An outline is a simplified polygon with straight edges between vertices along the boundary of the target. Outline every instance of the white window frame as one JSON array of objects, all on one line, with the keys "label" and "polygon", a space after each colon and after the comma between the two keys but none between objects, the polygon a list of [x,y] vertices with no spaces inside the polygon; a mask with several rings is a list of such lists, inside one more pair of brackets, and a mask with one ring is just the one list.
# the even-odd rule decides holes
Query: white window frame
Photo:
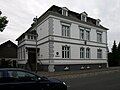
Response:
[{"label": "white window frame", "polygon": [[102,49],[97,49],[97,57],[98,59],[102,59]]},{"label": "white window frame", "polygon": [[84,59],[85,57],[85,51],[83,47],[81,47],[80,50],[80,59]]},{"label": "white window frame", "polygon": [[62,10],[62,15],[67,16],[68,16],[68,11],[66,10]]},{"label": "white window frame", "polygon": [[86,59],[90,59],[90,48],[86,48]]},{"label": "white window frame", "polygon": [[90,31],[88,30],[86,30],[86,40],[89,41],[90,41]]},{"label": "white window frame", "polygon": [[84,39],[85,33],[84,35],[85,28],[80,27],[80,39],[83,40],[84,40]]},{"label": "white window frame", "polygon": [[97,32],[97,42],[102,43],[102,32]]},{"label": "white window frame", "polygon": [[65,7],[63,7],[62,10],[62,15],[67,16],[68,16],[68,9]]},{"label": "white window frame", "polygon": [[70,57],[70,46],[64,45],[66,46],[62,46],[62,58],[67,59],[71,58]]},{"label": "white window frame", "polygon": [[62,36],[65,37],[70,37],[70,26],[66,25],[63,25],[62,23]]},{"label": "white window frame", "polygon": [[31,36],[29,35],[27,35],[27,39],[31,39]]},{"label": "white window frame", "polygon": [[87,20],[86,19],[86,15],[81,15],[81,21],[82,21],[86,22]]}]

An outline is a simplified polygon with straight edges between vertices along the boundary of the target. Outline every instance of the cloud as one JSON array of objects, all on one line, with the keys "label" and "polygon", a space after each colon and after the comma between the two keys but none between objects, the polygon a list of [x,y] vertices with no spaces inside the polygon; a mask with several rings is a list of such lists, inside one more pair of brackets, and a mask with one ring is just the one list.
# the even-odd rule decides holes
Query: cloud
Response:
[{"label": "cloud", "polygon": [[5,30],[1,33],[0,34],[0,43],[9,39],[13,40],[13,41],[29,28],[32,22],[33,22],[33,18],[36,16],[40,16],[49,8],[53,5],[56,5],[62,7],[66,7],[69,9],[78,13],[80,13],[84,11],[86,11],[90,17],[97,19],[101,19],[101,24],[106,27],[110,29],[108,32],[108,41],[109,47],[111,47],[114,40],[118,41],[119,43],[120,34],[119,36],[120,30],[120,24],[119,26],[120,21],[119,17],[120,15],[120,11],[119,13],[120,7],[120,0],[73,0],[75,1],[71,0],[23,0],[0,0],[0,10],[1,10],[3,14],[1,15],[4,15],[8,17],[9,22]]}]

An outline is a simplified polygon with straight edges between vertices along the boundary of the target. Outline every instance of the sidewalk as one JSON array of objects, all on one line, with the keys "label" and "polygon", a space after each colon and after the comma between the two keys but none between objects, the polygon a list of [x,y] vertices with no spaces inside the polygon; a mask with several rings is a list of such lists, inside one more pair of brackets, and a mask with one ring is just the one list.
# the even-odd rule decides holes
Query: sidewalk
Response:
[{"label": "sidewalk", "polygon": [[70,78],[83,77],[94,75],[101,74],[105,73],[116,72],[120,71],[120,67],[108,67],[110,68],[102,69],[92,69],[86,70],[72,71],[68,71],[54,72],[38,72],[38,74],[46,77],[51,78],[64,79]]}]

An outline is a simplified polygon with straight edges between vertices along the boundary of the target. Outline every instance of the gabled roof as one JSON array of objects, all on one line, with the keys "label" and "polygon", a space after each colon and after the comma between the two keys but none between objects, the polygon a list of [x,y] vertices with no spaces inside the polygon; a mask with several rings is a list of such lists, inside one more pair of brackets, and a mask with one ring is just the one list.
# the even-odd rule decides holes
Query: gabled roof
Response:
[{"label": "gabled roof", "polygon": [[0,45],[0,47],[1,47],[7,44],[11,44],[15,46],[16,48],[17,46],[17,45],[11,41],[9,40],[5,42]]},{"label": "gabled roof", "polygon": [[88,15],[85,11],[81,13],[79,14],[83,14],[87,16]]},{"label": "gabled roof", "polygon": [[69,9],[67,7],[63,7],[61,8],[68,11]]},{"label": "gabled roof", "polygon": [[[40,16],[37,20],[38,21],[37,24],[39,23],[49,15],[52,15],[50,14],[54,15],[68,19],[76,21],[81,23],[86,24],[99,28],[103,29],[108,30],[108,28],[105,28],[105,27],[101,25],[97,26],[96,24],[96,20],[98,20],[90,17],[87,17],[87,22],[81,21],[81,14],[84,13],[87,15],[87,13],[85,11],[81,13],[80,14],[70,10],[68,8],[64,7],[59,7],[54,5],[50,7],[45,13]],[[27,33],[36,26],[34,25],[36,24],[32,23],[30,28],[24,33],[19,37],[15,40],[17,41],[23,36]],[[68,16],[64,16],[60,13],[62,13],[62,10],[63,8],[67,10],[68,12]]]}]

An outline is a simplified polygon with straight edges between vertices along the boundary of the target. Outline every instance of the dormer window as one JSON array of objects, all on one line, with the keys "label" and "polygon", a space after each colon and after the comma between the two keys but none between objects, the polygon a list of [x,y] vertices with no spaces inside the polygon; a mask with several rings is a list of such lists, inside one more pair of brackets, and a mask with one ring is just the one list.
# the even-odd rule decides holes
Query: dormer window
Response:
[{"label": "dormer window", "polygon": [[100,21],[102,20],[98,19],[96,21],[96,25],[99,26],[100,26]]},{"label": "dormer window", "polygon": [[67,16],[68,16],[68,9],[65,7],[63,7],[62,10],[62,15]]},{"label": "dormer window", "polygon": [[87,20],[87,14],[88,13],[85,12],[81,13],[81,21],[82,21],[86,22]]}]

